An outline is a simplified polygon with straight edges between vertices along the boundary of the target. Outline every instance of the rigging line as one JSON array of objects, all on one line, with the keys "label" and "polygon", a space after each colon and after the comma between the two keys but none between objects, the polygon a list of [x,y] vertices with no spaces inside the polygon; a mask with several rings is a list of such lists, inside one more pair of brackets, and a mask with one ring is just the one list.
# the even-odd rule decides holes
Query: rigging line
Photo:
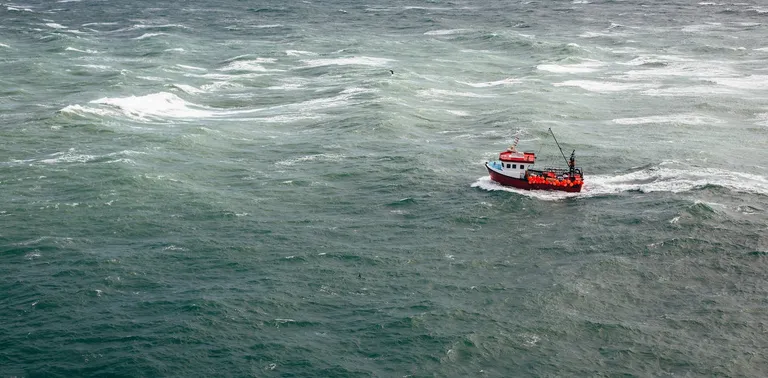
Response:
[{"label": "rigging line", "polygon": [[566,163],[566,165],[568,165],[568,161],[563,152],[551,128],[548,129],[556,143],[559,150],[560,150],[561,154],[564,159]]},{"label": "rigging line", "polygon": [[[544,164],[541,164],[541,166],[546,167],[551,164],[545,160],[545,156],[540,154],[540,153],[546,146],[547,148],[544,152],[548,151],[548,146],[550,146],[546,143],[541,143],[538,150],[536,155],[540,160],[544,161]],[[544,141],[540,138],[540,142]]]}]

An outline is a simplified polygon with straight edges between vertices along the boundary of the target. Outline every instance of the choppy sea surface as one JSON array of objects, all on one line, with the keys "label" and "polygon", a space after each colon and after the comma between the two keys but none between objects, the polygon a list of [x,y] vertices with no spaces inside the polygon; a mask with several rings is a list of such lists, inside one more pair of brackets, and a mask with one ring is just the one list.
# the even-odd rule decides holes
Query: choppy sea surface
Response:
[{"label": "choppy sea surface", "polygon": [[[417,1],[167,1],[0,0],[0,377],[128,376],[314,376],[331,377],[768,376],[768,77],[768,6],[759,1]],[[483,166],[520,135],[520,148],[537,152],[540,165],[564,165],[549,128],[568,154],[574,149],[587,184],[578,195],[517,191],[490,183]]]}]

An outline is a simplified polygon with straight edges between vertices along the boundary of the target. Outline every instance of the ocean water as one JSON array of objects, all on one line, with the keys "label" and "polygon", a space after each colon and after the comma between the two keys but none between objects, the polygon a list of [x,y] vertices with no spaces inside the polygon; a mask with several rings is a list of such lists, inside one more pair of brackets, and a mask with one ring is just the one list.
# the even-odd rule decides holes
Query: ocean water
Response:
[{"label": "ocean water", "polygon": [[[387,377],[768,376],[768,82],[768,7],[760,1],[420,1],[184,1],[0,0],[0,377],[126,376]],[[574,149],[587,184],[579,195],[511,190],[490,182],[483,166],[520,135],[520,148],[537,152],[540,165],[564,165],[549,130],[554,130],[566,154]]]}]

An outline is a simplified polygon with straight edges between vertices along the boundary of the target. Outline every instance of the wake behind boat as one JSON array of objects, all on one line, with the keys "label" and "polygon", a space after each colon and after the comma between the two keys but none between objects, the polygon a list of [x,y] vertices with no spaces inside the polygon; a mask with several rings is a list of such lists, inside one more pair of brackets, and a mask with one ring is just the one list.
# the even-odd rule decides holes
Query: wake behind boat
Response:
[{"label": "wake behind boat", "polygon": [[553,190],[569,192],[580,192],[583,185],[583,171],[575,166],[575,149],[571,154],[570,159],[566,159],[564,154],[551,129],[549,129],[567,164],[568,169],[548,168],[541,170],[533,168],[536,158],[535,152],[517,152],[517,145],[520,137],[515,137],[514,143],[507,150],[500,153],[498,161],[486,162],[485,164],[491,179],[499,184],[525,190]]}]

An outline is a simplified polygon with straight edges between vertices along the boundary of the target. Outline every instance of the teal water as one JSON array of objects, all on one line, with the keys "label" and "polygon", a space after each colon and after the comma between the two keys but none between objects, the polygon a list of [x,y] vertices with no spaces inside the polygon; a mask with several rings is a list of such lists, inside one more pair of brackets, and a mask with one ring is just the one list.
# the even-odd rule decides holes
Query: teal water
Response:
[{"label": "teal water", "polygon": [[[768,9],[760,3],[601,1],[506,2],[498,1],[287,2],[116,2],[52,1],[0,3],[0,376],[378,376],[766,376],[768,242],[768,73]],[[579,195],[515,191],[490,182],[483,166],[520,135],[522,149],[537,151],[542,166],[562,163],[547,129],[552,128],[567,153],[575,149],[587,183]]]}]

